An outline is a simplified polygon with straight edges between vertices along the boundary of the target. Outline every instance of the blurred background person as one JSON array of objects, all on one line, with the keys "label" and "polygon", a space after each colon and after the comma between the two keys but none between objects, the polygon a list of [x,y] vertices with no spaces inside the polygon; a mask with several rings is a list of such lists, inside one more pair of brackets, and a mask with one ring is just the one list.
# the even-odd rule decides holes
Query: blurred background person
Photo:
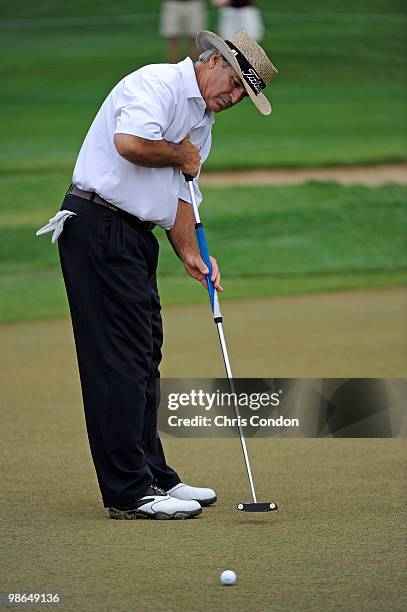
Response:
[{"label": "blurred background person", "polygon": [[236,33],[240,31],[244,31],[257,40],[261,40],[263,36],[264,30],[261,14],[259,9],[255,5],[255,0],[212,0],[212,4],[219,9],[218,33],[224,39],[230,39]]},{"label": "blurred background person", "polygon": [[183,59],[184,55],[181,48],[182,40],[186,40],[188,44],[188,53],[192,60],[196,60],[198,56],[198,50],[195,44],[195,37],[197,32],[205,29],[207,20],[206,13],[206,9],[204,0],[166,0],[162,3],[161,14],[160,33],[167,41],[167,61],[170,63],[176,63]]}]

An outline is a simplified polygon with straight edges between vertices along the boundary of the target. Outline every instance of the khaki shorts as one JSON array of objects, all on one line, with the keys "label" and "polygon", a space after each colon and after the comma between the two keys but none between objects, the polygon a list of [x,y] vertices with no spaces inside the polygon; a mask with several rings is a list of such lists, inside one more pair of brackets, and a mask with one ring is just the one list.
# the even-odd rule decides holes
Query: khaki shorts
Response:
[{"label": "khaki shorts", "polygon": [[219,23],[218,27],[220,35],[223,39],[229,39],[235,34],[240,31],[245,31],[256,40],[261,40],[264,33],[264,29],[261,14],[258,8],[254,6],[249,6],[240,8],[228,7],[226,6],[219,9]]},{"label": "khaki shorts", "polygon": [[205,29],[206,24],[206,13],[203,0],[197,0],[180,1],[176,0],[165,0],[162,5],[160,29],[161,35],[167,38],[180,37],[187,37],[194,38],[198,31]]}]

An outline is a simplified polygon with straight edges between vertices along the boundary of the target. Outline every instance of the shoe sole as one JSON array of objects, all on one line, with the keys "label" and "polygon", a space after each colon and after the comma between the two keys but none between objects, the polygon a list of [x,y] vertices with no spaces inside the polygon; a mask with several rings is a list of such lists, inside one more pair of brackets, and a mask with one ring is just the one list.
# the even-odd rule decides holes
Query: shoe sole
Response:
[{"label": "shoe sole", "polygon": [[156,520],[172,520],[174,519],[179,520],[192,518],[198,515],[202,512],[202,507],[192,511],[178,511],[173,514],[169,514],[162,512],[157,512],[153,514],[138,510],[132,511],[120,511],[113,508],[109,508],[109,514],[111,519],[120,520],[151,519]]},{"label": "shoe sole", "polygon": [[207,500],[194,500],[197,501],[201,504],[201,506],[205,507],[210,505],[216,502],[217,500],[217,496],[214,497]]},{"label": "shoe sole", "polygon": [[[214,497],[206,500],[195,499],[193,500],[187,500],[190,501],[196,501],[203,507],[209,506],[217,501],[217,496]],[[180,499],[182,498],[178,498],[176,499]]]}]

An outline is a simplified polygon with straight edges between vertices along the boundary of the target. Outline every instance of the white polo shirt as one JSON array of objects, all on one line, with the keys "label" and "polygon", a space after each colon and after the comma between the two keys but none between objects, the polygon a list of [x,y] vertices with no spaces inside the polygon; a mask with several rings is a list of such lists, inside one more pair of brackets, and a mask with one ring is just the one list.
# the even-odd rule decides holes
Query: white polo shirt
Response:
[{"label": "white polo shirt", "polygon": [[[199,148],[202,164],[208,156],[211,145],[211,127],[214,122],[213,113],[207,110],[198,86],[192,60],[188,58],[177,64],[158,64],[145,66],[122,79],[114,88],[105,100],[95,118],[82,145],[74,170],[72,181],[77,187],[86,191],[94,191],[106,200],[143,220],[151,221],[169,230],[174,223],[179,198],[190,203],[188,187],[179,169],[173,167],[157,168],[145,168],[129,162],[119,155],[114,144],[114,133],[125,133],[151,140],[166,140],[173,143],[180,143],[188,134],[192,143]],[[201,203],[202,197],[195,179],[194,182],[197,203]]]}]

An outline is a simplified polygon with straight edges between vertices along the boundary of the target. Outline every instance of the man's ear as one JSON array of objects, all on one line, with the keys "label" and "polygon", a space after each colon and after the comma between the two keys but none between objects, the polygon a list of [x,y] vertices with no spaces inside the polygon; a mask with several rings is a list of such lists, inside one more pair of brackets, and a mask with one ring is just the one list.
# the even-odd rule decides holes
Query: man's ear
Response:
[{"label": "man's ear", "polygon": [[223,57],[220,52],[216,52],[210,57],[209,64],[211,68],[213,68],[223,61]]}]

